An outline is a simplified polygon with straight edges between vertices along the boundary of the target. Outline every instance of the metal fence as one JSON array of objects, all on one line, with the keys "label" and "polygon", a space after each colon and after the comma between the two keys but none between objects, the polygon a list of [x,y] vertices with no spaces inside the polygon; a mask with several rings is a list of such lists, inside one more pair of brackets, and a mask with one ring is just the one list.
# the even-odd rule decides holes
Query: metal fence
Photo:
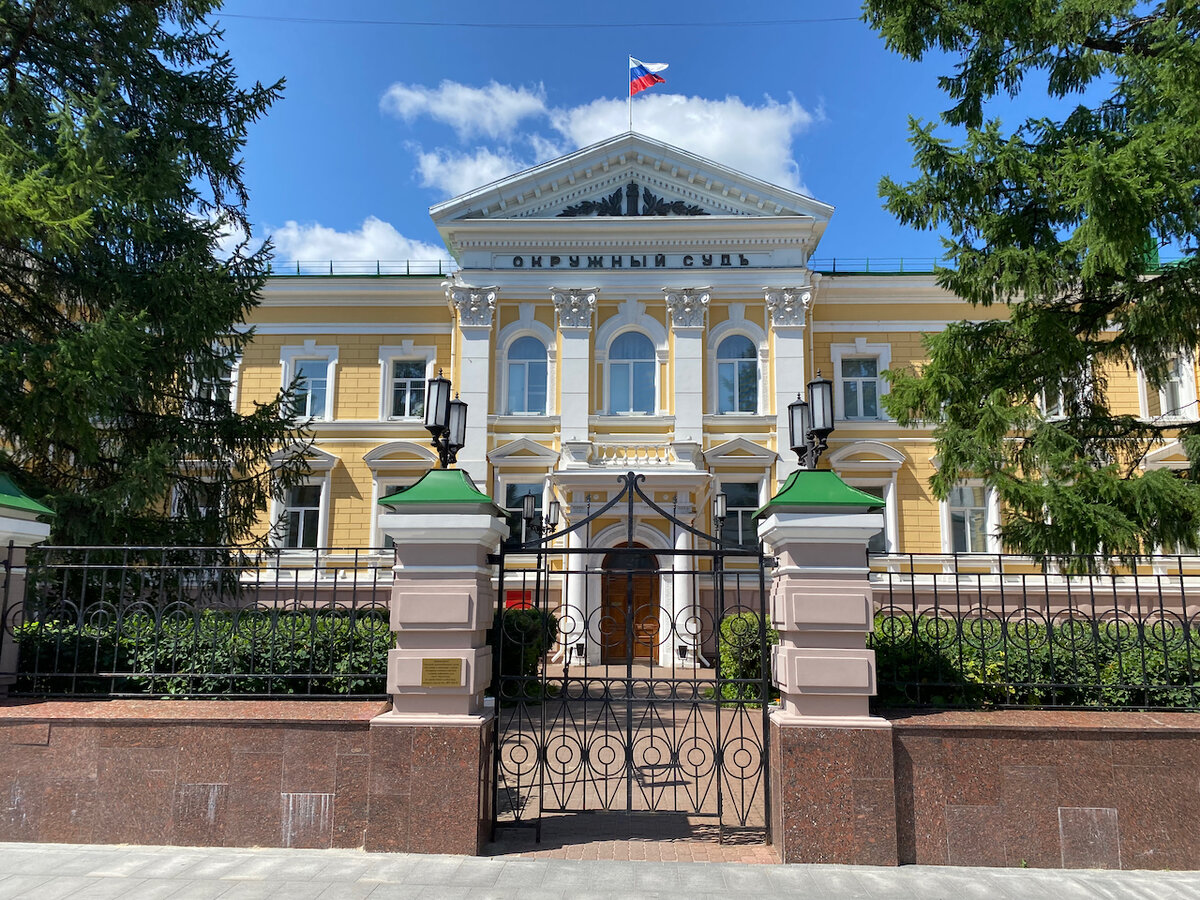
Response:
[{"label": "metal fence", "polygon": [[10,694],[47,696],[256,696],[305,695],[314,697],[385,696],[386,652],[394,646],[388,613],[393,561],[391,550],[326,548],[299,550],[158,547],[49,547],[30,549],[22,565],[19,552],[9,547],[0,610],[4,641],[17,643],[16,679]]},{"label": "metal fence", "polygon": [[967,708],[1036,707],[1077,707],[1105,709],[1200,709],[1200,557],[1158,556],[1123,562],[1097,558],[1079,559],[1095,574],[1073,575],[1023,557],[984,554],[958,555],[889,554],[870,558],[876,614],[869,645],[877,652],[878,706]]}]

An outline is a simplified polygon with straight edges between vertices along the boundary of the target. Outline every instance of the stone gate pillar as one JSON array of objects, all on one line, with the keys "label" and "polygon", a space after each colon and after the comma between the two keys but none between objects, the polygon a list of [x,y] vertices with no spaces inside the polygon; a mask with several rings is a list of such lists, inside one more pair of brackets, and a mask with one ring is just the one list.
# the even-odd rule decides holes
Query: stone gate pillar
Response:
[{"label": "stone gate pillar", "polygon": [[0,475],[0,564],[4,565],[0,577],[0,698],[7,696],[10,686],[16,682],[18,658],[18,650],[12,630],[21,622],[25,594],[26,574],[26,557],[28,548],[43,541],[49,536],[51,526],[38,518],[54,516],[53,511],[28,497],[6,476]]},{"label": "stone gate pillar", "polygon": [[487,635],[497,605],[487,555],[496,551],[508,530],[492,500],[477,489],[462,469],[433,470],[409,488],[380,502],[394,511],[380,516],[380,528],[395,541],[395,562],[390,615],[397,646],[389,652],[387,682],[393,708],[371,721],[370,813],[365,842],[366,850],[462,854],[479,854],[491,823],[494,712],[483,701],[492,676],[492,654]]},{"label": "stone gate pillar", "polygon": [[780,708],[771,714],[772,837],[783,861],[897,865],[894,787],[890,722],[870,715],[868,701],[876,689],[875,653],[864,646],[873,625],[873,609],[866,554],[867,541],[884,526],[880,499],[847,486],[833,471],[794,471],[782,489],[760,512],[759,535],[779,561],[771,579],[770,614],[781,639],[772,657],[773,678],[780,691]]}]

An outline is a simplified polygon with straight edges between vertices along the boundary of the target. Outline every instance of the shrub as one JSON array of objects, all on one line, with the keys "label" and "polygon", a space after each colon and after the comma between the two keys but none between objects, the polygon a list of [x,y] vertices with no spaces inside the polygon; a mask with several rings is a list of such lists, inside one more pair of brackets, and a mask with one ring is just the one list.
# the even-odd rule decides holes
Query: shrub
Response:
[{"label": "shrub", "polygon": [[[762,695],[763,663],[762,643],[764,623],[756,612],[742,612],[726,616],[720,621],[718,650],[720,661],[720,692],[722,698],[740,701],[759,701]],[[779,643],[778,631],[768,625],[765,630],[768,647]]]},{"label": "shrub", "polygon": [[387,653],[394,643],[385,611],[280,611],[249,608],[235,611],[191,610],[140,612],[93,623],[50,620],[27,621],[15,630],[20,652],[18,691],[25,693],[140,693],[160,695],[249,695],[277,694],[376,695],[384,693]]},{"label": "shrub", "polygon": [[[501,673],[506,679],[503,699],[510,700],[518,697],[536,698],[541,696],[538,675],[539,662],[556,640],[558,631],[558,618],[550,612],[533,608],[514,608],[501,611],[489,634],[489,641],[498,659]],[[492,690],[501,689],[498,683]]]}]

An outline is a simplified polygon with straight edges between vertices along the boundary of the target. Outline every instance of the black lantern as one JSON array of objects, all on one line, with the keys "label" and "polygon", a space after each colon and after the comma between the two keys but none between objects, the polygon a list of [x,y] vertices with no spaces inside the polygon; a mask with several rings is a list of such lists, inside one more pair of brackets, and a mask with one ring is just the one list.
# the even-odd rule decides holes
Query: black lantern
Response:
[{"label": "black lantern", "polygon": [[425,408],[425,426],[431,435],[433,447],[437,450],[442,468],[448,468],[457,461],[457,453],[465,443],[467,404],[456,397],[450,400],[451,388],[450,381],[443,377],[440,368],[437,377],[428,380]]},{"label": "black lantern", "polygon": [[803,400],[800,395],[788,406],[789,437],[792,450],[797,454],[801,468],[815,469],[820,455],[828,446],[827,439],[834,429],[833,386],[829,380],[822,378],[818,369],[817,376],[806,385],[808,401]]},{"label": "black lantern", "polygon": [[727,515],[727,505],[728,499],[726,493],[722,492],[715,495],[713,499],[712,512],[717,531],[719,532]]},{"label": "black lantern", "polygon": [[560,502],[557,500],[551,500],[546,517],[546,523],[551,530],[558,525],[560,517]]}]

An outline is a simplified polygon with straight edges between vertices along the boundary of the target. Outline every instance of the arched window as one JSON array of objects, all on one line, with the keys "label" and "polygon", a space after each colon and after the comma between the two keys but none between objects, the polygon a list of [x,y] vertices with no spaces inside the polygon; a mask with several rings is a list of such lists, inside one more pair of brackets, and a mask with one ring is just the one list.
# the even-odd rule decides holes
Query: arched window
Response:
[{"label": "arched window", "polygon": [[732,413],[736,412],[753,413],[758,411],[758,372],[757,351],[750,339],[742,335],[733,335],[722,340],[717,349],[717,413]]},{"label": "arched window", "polygon": [[655,349],[649,338],[637,332],[625,332],[614,339],[609,347],[608,362],[609,414],[652,414],[656,411]]},{"label": "arched window", "polygon": [[507,399],[505,412],[509,414],[545,414],[547,394],[547,353],[545,345],[537,338],[530,336],[523,336],[514,341],[509,348],[507,356]]}]

